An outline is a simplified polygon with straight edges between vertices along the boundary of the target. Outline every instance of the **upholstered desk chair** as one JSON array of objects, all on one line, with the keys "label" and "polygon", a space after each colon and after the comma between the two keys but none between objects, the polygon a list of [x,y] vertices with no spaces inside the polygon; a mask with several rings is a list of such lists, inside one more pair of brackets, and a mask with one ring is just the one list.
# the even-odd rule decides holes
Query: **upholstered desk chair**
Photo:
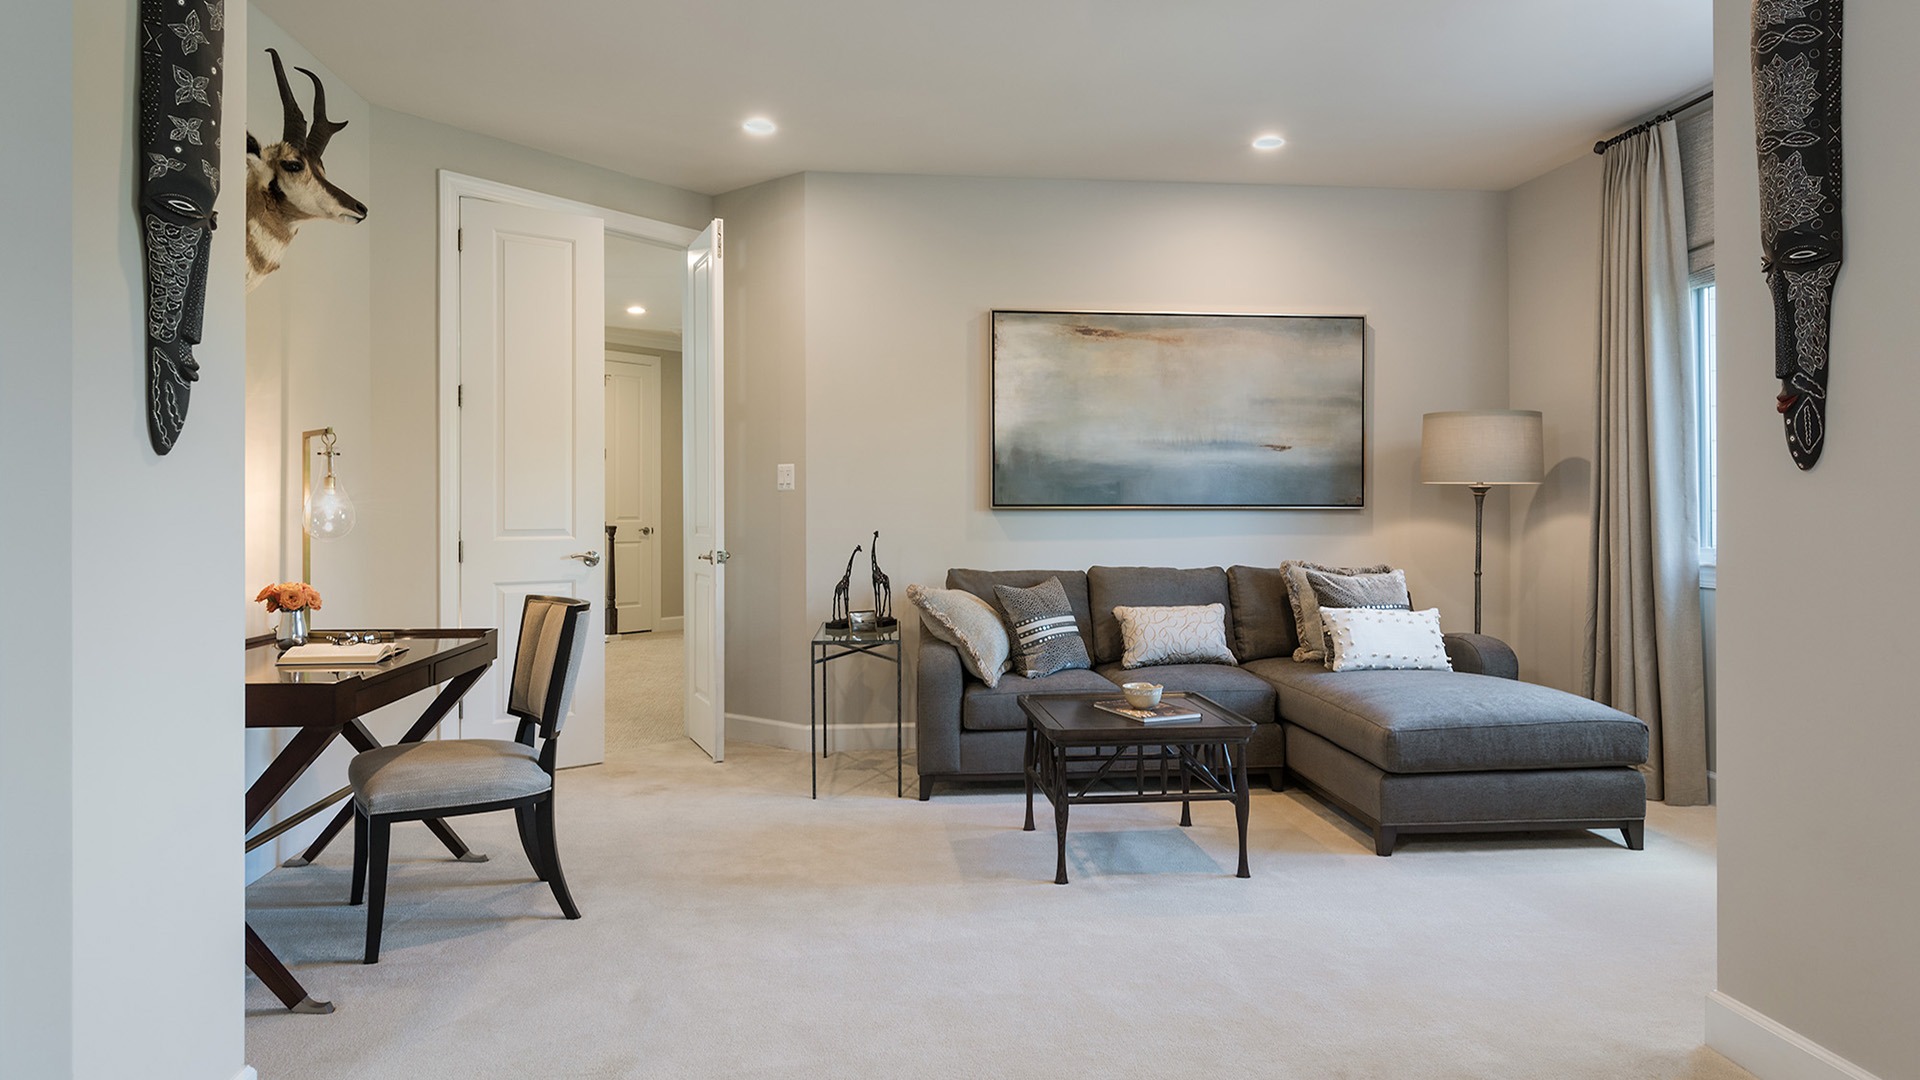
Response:
[{"label": "upholstered desk chair", "polygon": [[538,877],[547,882],[567,919],[581,918],[564,881],[557,851],[553,799],[553,774],[559,734],[569,709],[586,637],[583,628],[590,606],[585,600],[531,595],[525,600],[507,710],[520,720],[515,741],[462,739],[417,742],[381,747],[358,754],[347,767],[356,812],[351,904],[359,905],[366,886],[368,915],[364,963],[377,963],[382,932],[392,823],[513,809],[526,853]]}]

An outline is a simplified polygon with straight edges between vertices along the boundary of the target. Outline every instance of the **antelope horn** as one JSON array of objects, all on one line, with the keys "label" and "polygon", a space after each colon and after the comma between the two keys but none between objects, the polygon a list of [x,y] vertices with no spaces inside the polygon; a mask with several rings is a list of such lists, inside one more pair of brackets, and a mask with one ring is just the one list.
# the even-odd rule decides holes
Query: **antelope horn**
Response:
[{"label": "antelope horn", "polygon": [[305,117],[289,85],[280,56],[274,48],[265,49],[271,56],[283,109],[284,116],[282,142],[298,150],[305,151],[307,143],[307,126]]},{"label": "antelope horn", "polygon": [[316,74],[305,68],[295,68],[310,79],[314,85],[314,120],[306,141],[305,152],[309,158],[320,159],[332,136],[347,125],[347,121],[330,121],[326,114],[324,85]]}]

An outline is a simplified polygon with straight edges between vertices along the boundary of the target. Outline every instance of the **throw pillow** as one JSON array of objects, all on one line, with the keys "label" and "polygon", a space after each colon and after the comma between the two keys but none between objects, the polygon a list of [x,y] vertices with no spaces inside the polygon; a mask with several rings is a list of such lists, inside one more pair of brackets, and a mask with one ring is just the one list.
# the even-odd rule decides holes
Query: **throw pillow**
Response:
[{"label": "throw pillow", "polygon": [[1112,610],[1121,627],[1124,649],[1121,665],[1128,669],[1159,664],[1238,664],[1226,641],[1224,605],[1217,603],[1202,605],[1172,606],[1116,606]]},{"label": "throw pillow", "polygon": [[[1338,608],[1360,608],[1390,610],[1407,610],[1412,608],[1403,570],[1396,569],[1380,574],[1337,575],[1309,569],[1304,572],[1319,611]],[[1331,646],[1325,639],[1323,620],[1322,637],[1318,640],[1326,656],[1331,656]]]},{"label": "throw pillow", "polygon": [[1057,577],[1030,588],[995,585],[995,594],[1005,614],[1012,638],[1015,669],[1028,678],[1040,678],[1063,670],[1091,668],[1091,661],[1068,598]]},{"label": "throw pillow", "polygon": [[1331,641],[1329,666],[1333,671],[1366,670],[1452,670],[1444,645],[1437,608],[1418,611],[1351,608],[1325,608],[1321,613]]},{"label": "throw pillow", "polygon": [[1352,568],[1334,567],[1308,562],[1288,560],[1282,563],[1281,568],[1285,574],[1289,601],[1293,610],[1298,643],[1292,657],[1297,661],[1325,660],[1324,630],[1318,616],[1318,601],[1304,573],[1308,570],[1344,576],[1387,573],[1393,568],[1383,565]]},{"label": "throw pillow", "polygon": [[1011,648],[1007,630],[997,611],[982,599],[964,590],[927,588],[916,583],[907,586],[906,597],[926,615],[923,624],[934,636],[956,647],[966,670],[992,688],[1008,668]]}]

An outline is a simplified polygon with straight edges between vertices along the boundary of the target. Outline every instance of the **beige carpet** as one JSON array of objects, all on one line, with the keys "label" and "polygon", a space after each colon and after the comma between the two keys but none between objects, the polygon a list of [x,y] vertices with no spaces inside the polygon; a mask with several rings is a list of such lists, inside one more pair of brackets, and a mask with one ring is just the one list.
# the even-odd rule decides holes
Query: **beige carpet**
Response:
[{"label": "beige carpet", "polygon": [[1234,880],[1232,810],[1220,804],[1196,807],[1194,829],[1177,829],[1177,807],[1116,807],[1078,813],[1070,843],[1071,886],[1053,886],[1053,836],[1022,832],[1018,790],[940,794],[929,804],[893,799],[891,750],[837,755],[822,770],[822,799],[808,800],[806,755],[737,743],[719,766],[685,740],[626,732],[634,711],[610,698],[609,765],[563,772],[558,790],[562,854],[584,920],[568,923],[526,866],[507,815],[463,819],[460,829],[491,863],[451,864],[423,828],[398,829],[382,963],[359,965],[365,910],[345,906],[351,848],[339,842],[314,867],[275,870],[249,890],[249,917],[314,992],[337,1002],[333,1016],[289,1016],[249,977],[247,1056],[263,1078],[978,1077],[1225,1075],[1276,1077],[1735,1080],[1748,1075],[1700,1046],[1704,995],[1713,987],[1714,829],[1712,810],[1653,808],[1645,853],[1594,834],[1405,841],[1393,858],[1375,858],[1362,834],[1302,793],[1254,792],[1251,881]]},{"label": "beige carpet", "polygon": [[647,748],[663,742],[684,741],[683,700],[684,636],[679,632],[652,632],[615,636],[606,643],[606,685],[608,720],[606,727],[606,752],[609,761],[635,760]]}]

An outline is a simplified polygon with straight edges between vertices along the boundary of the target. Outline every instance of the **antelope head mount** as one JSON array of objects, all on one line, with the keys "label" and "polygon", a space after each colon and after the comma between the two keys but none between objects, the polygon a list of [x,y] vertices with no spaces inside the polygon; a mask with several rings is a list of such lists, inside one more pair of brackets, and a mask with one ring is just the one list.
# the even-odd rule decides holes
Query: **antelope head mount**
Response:
[{"label": "antelope head mount", "polygon": [[331,137],[348,124],[327,118],[324,84],[310,69],[296,68],[314,84],[314,119],[310,128],[289,84],[278,51],[269,48],[283,109],[284,126],[280,141],[262,148],[250,132],[247,138],[248,169],[247,218],[248,292],[280,266],[281,256],[303,222],[317,219],[356,223],[368,216],[366,205],[327,180],[322,158]]}]

